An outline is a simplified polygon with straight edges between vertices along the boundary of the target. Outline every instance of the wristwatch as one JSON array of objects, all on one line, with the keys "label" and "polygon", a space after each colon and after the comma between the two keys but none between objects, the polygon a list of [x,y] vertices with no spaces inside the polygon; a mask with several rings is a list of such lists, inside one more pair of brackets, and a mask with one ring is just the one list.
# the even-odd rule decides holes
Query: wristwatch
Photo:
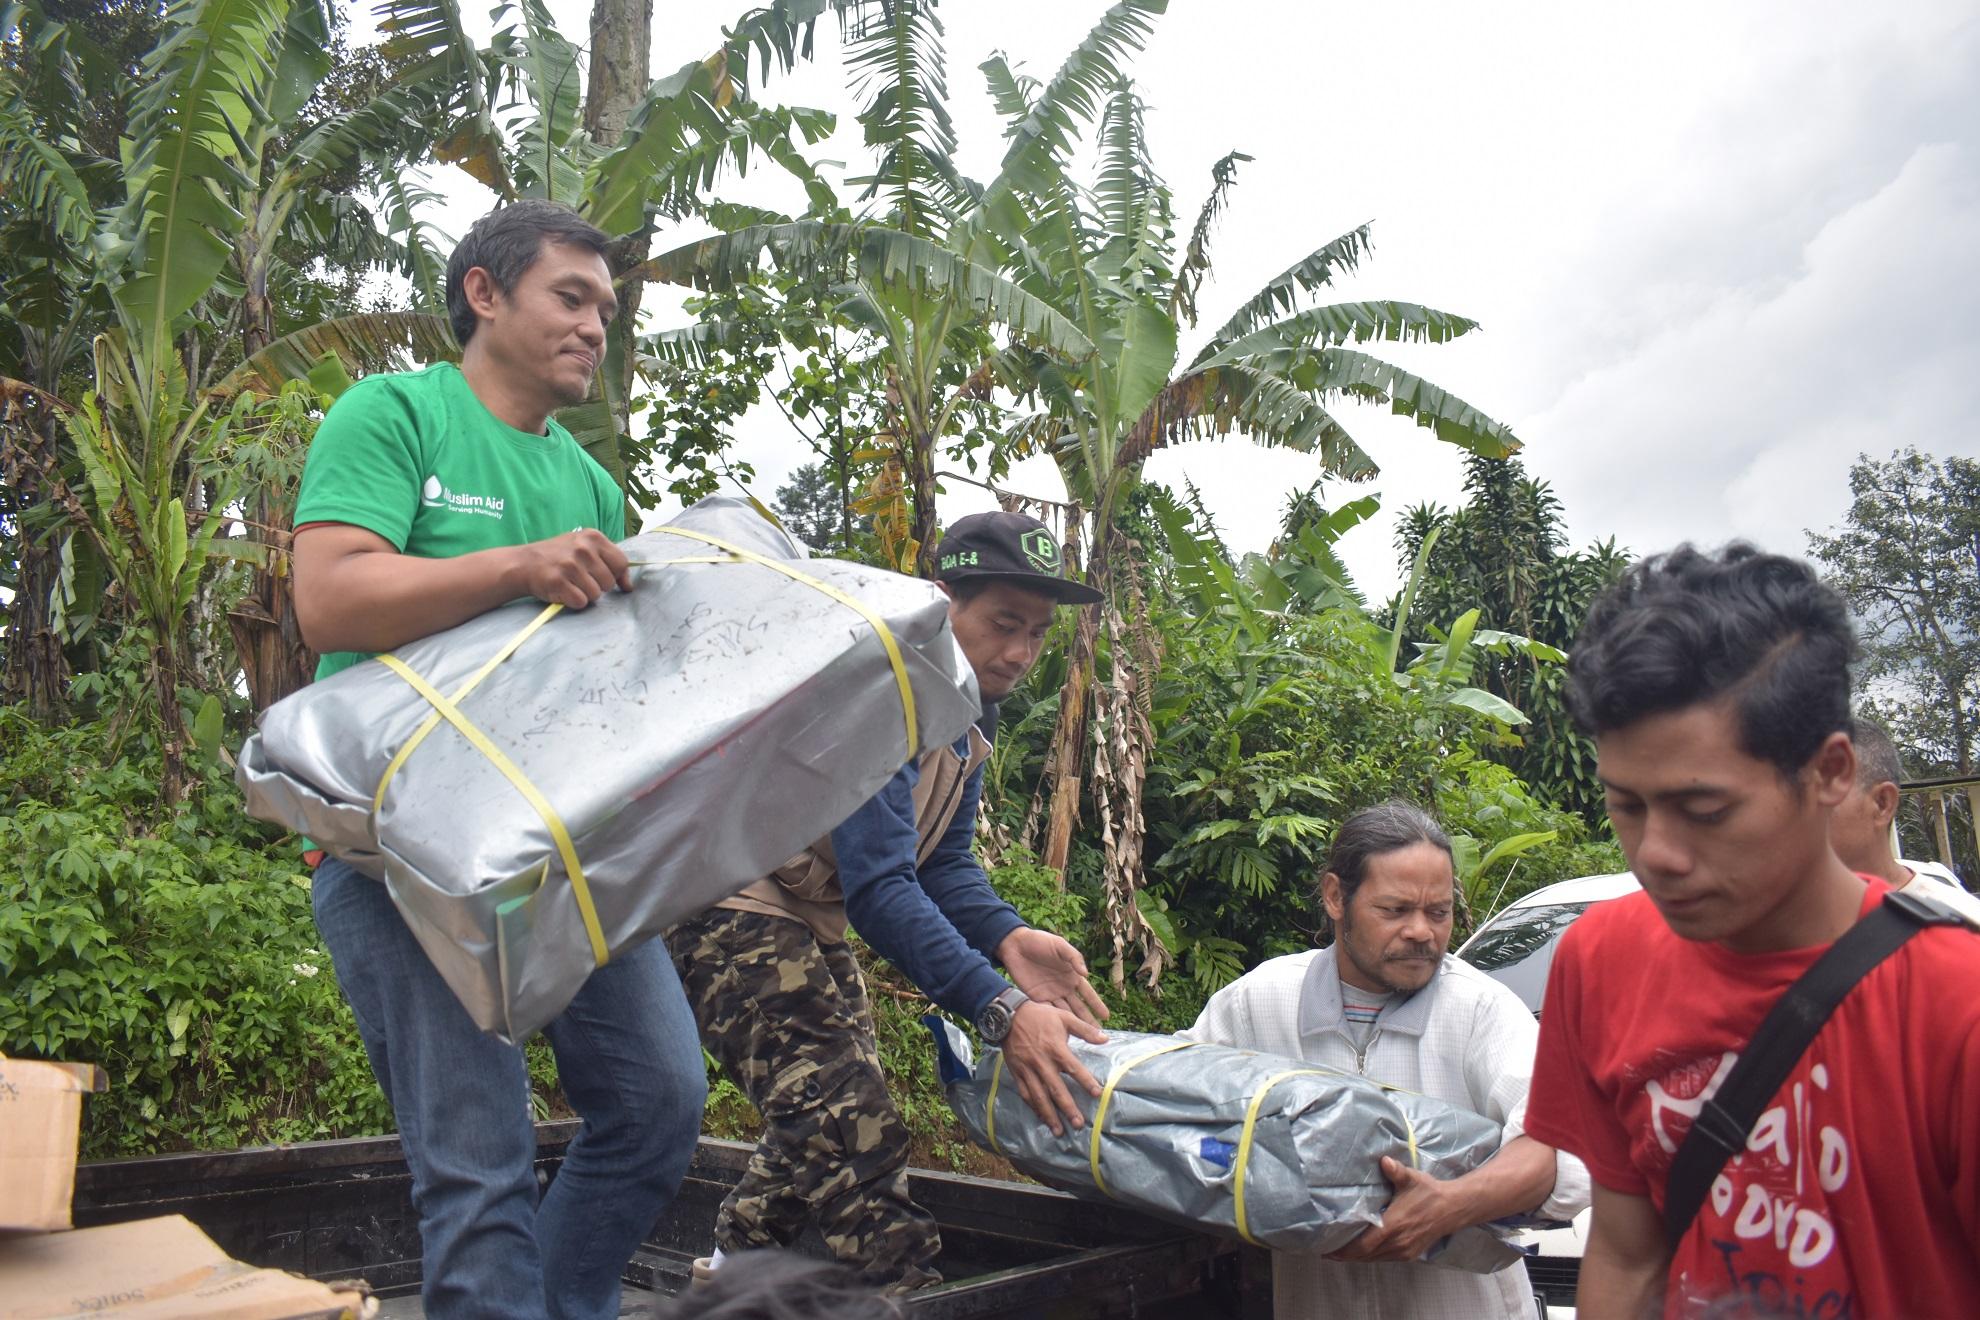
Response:
[{"label": "wristwatch", "polygon": [[1030,1001],[1023,991],[1014,986],[1007,986],[976,1017],[975,1024],[978,1034],[986,1044],[1000,1044],[1007,1036],[1019,1008]]}]

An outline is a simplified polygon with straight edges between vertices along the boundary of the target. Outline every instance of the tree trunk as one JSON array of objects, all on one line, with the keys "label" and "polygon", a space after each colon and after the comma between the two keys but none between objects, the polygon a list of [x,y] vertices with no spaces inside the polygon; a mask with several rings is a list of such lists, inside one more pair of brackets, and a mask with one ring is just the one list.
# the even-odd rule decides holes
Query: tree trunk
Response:
[{"label": "tree trunk", "polygon": [[[1968,784],[1964,790],[1969,809],[1969,825],[1976,856],[1980,858],[1980,785]],[[1980,876],[1976,876],[1975,880],[1980,880]]]},{"label": "tree trunk", "polygon": [[912,512],[912,536],[917,545],[916,570],[920,576],[933,579],[937,569],[936,558],[938,522],[936,504],[937,483],[934,463],[935,437],[918,424],[911,424],[907,430],[911,508]]},{"label": "tree trunk", "polygon": [[[1089,717],[1089,701],[1097,655],[1098,607],[1080,609],[1068,653],[1067,677],[1061,691],[1060,706],[1043,773],[1053,782],[1041,863],[1056,872],[1059,886],[1063,890],[1072,834],[1078,822]],[[1102,592],[1109,591],[1105,543],[1097,541],[1086,581]],[[1076,508],[1068,519],[1068,564],[1078,564],[1076,537],[1079,518]]]},{"label": "tree trunk", "polygon": [[608,149],[615,145],[629,124],[632,111],[650,84],[652,0],[594,0],[590,21],[590,54],[583,127],[596,144]]},{"label": "tree trunk", "polygon": [[1934,790],[1927,797],[1927,815],[1933,830],[1939,863],[1949,869],[1953,867],[1953,853],[1950,835],[1945,795],[1942,791]]},{"label": "tree trunk", "polygon": [[303,639],[295,616],[292,583],[290,508],[273,504],[264,495],[256,500],[252,514],[266,550],[267,560],[254,568],[251,591],[229,614],[228,622],[235,642],[251,704],[257,714],[313,681],[318,657]]},{"label": "tree trunk", "polygon": [[[628,127],[631,115],[650,83],[652,0],[593,0],[590,29],[591,38],[583,121],[586,134],[601,148],[608,150],[617,144]],[[611,343],[603,369],[610,373],[607,384],[617,435],[630,435],[630,398],[636,374],[636,356],[632,348],[643,298],[643,282],[633,281],[618,286],[620,309],[611,329]],[[615,282],[648,258],[651,240],[645,225],[632,234],[616,236],[607,253],[607,262]]]},{"label": "tree trunk", "polygon": [[1111,598],[1098,606],[1110,644],[1111,674],[1108,683],[1095,682],[1090,689],[1094,707],[1092,794],[1098,817],[1106,921],[1112,945],[1111,982],[1118,991],[1125,988],[1130,952],[1138,956],[1148,987],[1155,989],[1173,952],[1163,945],[1140,910],[1139,896],[1145,881],[1142,862],[1146,834],[1143,799],[1148,763],[1153,754],[1152,689],[1161,668],[1162,640],[1148,622],[1146,605],[1132,564],[1118,576],[1115,590],[1126,610],[1117,607]]},{"label": "tree trunk", "polygon": [[[290,558],[292,491],[278,498],[261,489],[251,500],[249,537],[258,538],[266,551],[263,562],[252,567],[249,592],[227,616],[252,709],[257,714],[313,681],[317,657],[303,639],[295,619]],[[264,255],[251,246],[251,235],[244,239],[243,354],[250,359],[274,341],[274,309],[266,294],[267,264]]]},{"label": "tree trunk", "polygon": [[851,556],[853,548],[851,477],[850,451],[843,440],[843,426],[841,421],[835,446],[834,459],[839,520],[838,553]]},{"label": "tree trunk", "polygon": [[846,555],[852,554],[851,448],[845,437],[844,403],[846,384],[846,356],[840,352],[836,324],[830,330],[835,386],[833,397],[832,459],[835,471],[839,511],[839,553]]},{"label": "tree trunk", "polygon": [[154,643],[152,654],[152,677],[160,715],[161,755],[162,759],[161,796],[168,813],[184,800],[187,786],[185,754],[189,739],[178,697],[179,675],[178,657],[171,643]]},{"label": "tree trunk", "polygon": [[1053,783],[1041,863],[1055,871],[1059,889],[1065,889],[1064,869],[1068,863],[1071,837],[1078,820],[1083,768],[1088,699],[1094,655],[1096,627],[1083,616],[1077,625],[1068,656],[1068,675],[1062,690],[1053,740],[1044,766]]},{"label": "tree trunk", "polygon": [[33,425],[24,410],[11,408],[0,424],[7,429],[0,445],[0,483],[6,487],[5,508],[17,531],[17,573],[13,597],[7,607],[7,628],[0,660],[0,701],[22,704],[32,718],[48,723],[65,713],[70,668],[52,621],[51,597],[60,577],[59,538],[34,536],[22,515],[49,502],[57,420],[50,416]]}]

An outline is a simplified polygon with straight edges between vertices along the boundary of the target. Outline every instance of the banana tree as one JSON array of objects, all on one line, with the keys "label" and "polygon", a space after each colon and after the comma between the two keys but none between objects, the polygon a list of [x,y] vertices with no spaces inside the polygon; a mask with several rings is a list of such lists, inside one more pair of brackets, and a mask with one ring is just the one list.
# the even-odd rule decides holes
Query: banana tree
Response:
[{"label": "banana tree", "polygon": [[67,514],[58,496],[65,455],[58,391],[87,353],[91,338],[113,315],[107,292],[89,279],[89,242],[97,228],[96,213],[122,197],[121,173],[115,160],[101,155],[105,123],[118,120],[117,97],[84,94],[118,87],[117,65],[101,43],[76,40],[67,25],[49,17],[34,0],[0,2],[0,32],[8,36],[8,58],[0,64],[0,299],[0,374],[22,383],[8,389],[0,415],[0,526],[11,569],[5,643],[0,649],[0,700],[21,702],[37,718],[52,718],[65,709],[70,669],[57,597],[62,579],[61,538]]},{"label": "banana tree", "polygon": [[[935,543],[936,448],[959,430],[968,409],[988,394],[990,359],[999,336],[1079,357],[1091,348],[1063,314],[1015,286],[1003,272],[1004,258],[981,219],[984,190],[959,175],[952,159],[957,140],[948,110],[943,31],[933,0],[898,0],[881,6],[849,6],[847,64],[854,92],[864,102],[858,118],[875,161],[870,173],[854,180],[868,209],[856,217],[821,185],[811,188],[812,216],[798,219],[729,207],[725,214],[740,222],[721,235],[661,253],[637,274],[711,291],[732,291],[755,278],[766,260],[788,275],[829,282],[832,320],[875,343],[883,361],[889,435],[864,455],[887,460],[885,503],[906,513],[889,545],[902,569],[930,568]],[[692,342],[676,338],[654,345],[665,351],[692,351]],[[874,509],[882,526],[895,525],[888,509]]]},{"label": "banana tree", "polygon": [[1310,612],[1335,606],[1366,607],[1367,602],[1334,548],[1345,532],[1372,517],[1379,507],[1379,496],[1363,496],[1329,512],[1318,507],[1311,490],[1296,497],[1281,536],[1268,556],[1247,555],[1241,569],[1270,609]]},{"label": "banana tree", "polygon": [[[266,113],[242,137],[254,190],[238,201],[244,219],[227,265],[208,300],[245,362],[265,353],[286,330],[341,340],[344,361],[371,366],[400,363],[429,336],[372,318],[345,319],[326,327],[277,304],[276,285],[295,281],[297,262],[326,258],[342,270],[391,268],[410,278],[419,295],[437,297],[440,257],[413,213],[400,165],[431,150],[435,128],[445,125],[462,70],[449,58],[412,62],[376,97],[297,132],[296,123],[330,66],[323,12],[313,3],[299,3],[291,12],[278,66],[290,76],[279,81]],[[260,482],[244,493],[250,579],[247,593],[229,610],[228,621],[251,703],[258,711],[310,682],[317,660],[300,635],[290,587],[289,545],[293,482]],[[378,179],[391,227],[383,232],[374,211],[325,183],[349,173]],[[235,371],[221,386],[226,396],[250,381],[265,395],[278,392],[285,378]],[[327,344],[319,342],[314,367],[320,372]]]},{"label": "banana tree", "polygon": [[[432,88],[407,79],[367,106],[296,133],[298,117],[328,70],[327,24],[318,0],[182,0],[167,9],[130,100],[126,156],[117,197],[84,213],[67,181],[85,179],[96,166],[69,140],[9,134],[5,149],[35,162],[50,184],[29,195],[45,226],[69,238],[73,281],[85,298],[101,297],[107,316],[94,338],[92,388],[61,410],[83,478],[70,501],[65,564],[91,559],[106,568],[148,638],[165,758],[164,795],[175,801],[183,787],[186,735],[177,694],[188,679],[187,622],[209,580],[205,570],[215,556],[246,559],[258,573],[255,588],[231,622],[252,696],[264,703],[308,677],[307,654],[280,604],[286,598],[279,547],[214,537],[231,513],[265,529],[287,520],[262,491],[239,491],[232,471],[211,462],[251,402],[239,397],[252,370],[221,374],[226,362],[246,355],[254,364],[277,352],[274,280],[294,269],[298,248],[356,265],[394,259],[395,250],[371,237],[369,219],[323,185],[362,152],[404,151],[417,136],[415,109],[436,104]],[[370,358],[391,356],[387,339],[366,345]],[[246,511],[229,509],[240,494],[253,501]]]},{"label": "banana tree", "polygon": [[[792,139],[815,143],[832,130],[832,116],[815,110],[762,106],[749,97],[752,59],[766,76],[810,56],[814,22],[840,0],[783,0],[743,14],[714,53],[655,81],[644,80],[645,60],[616,58],[587,96],[579,46],[558,30],[543,0],[506,0],[493,11],[495,33],[485,46],[469,36],[457,0],[382,0],[378,8],[384,57],[406,72],[376,117],[338,122],[298,148],[331,159],[346,159],[377,119],[409,118],[427,124],[424,143],[393,160],[456,166],[506,200],[532,196],[567,202],[616,239],[613,272],[622,280],[656,221],[695,209],[721,171],[767,156],[812,184],[816,180]],[[428,360],[449,357],[440,287],[444,265],[417,216],[426,195],[397,170],[384,170],[379,180],[391,234],[402,247],[419,319],[363,315],[334,319],[260,351],[235,375],[235,385],[270,386],[316,368],[333,352],[347,374],[366,369],[392,352],[418,348]],[[637,364],[635,314],[615,319],[596,396],[557,417],[624,487],[628,401]],[[640,70],[636,96],[629,93],[630,67]]]},{"label": "banana tree", "polygon": [[[934,541],[935,449],[967,402],[984,397],[1015,363],[1037,365],[1024,379],[1078,391],[1088,371],[1120,353],[1092,337],[1097,323],[1074,290],[1034,276],[1043,263],[1024,254],[1033,243],[1060,241],[1056,163],[1130,54],[1141,46],[1167,0],[1122,0],[1109,8],[1052,79],[1032,87],[1005,73],[997,101],[1013,114],[1009,148],[997,176],[981,187],[957,175],[951,156],[956,141],[947,112],[939,23],[932,3],[909,1],[885,6],[879,20],[856,32],[848,62],[867,103],[859,118],[878,157],[864,200],[879,200],[878,213],[855,221],[837,218],[757,223],[653,259],[649,273],[702,288],[727,289],[749,279],[766,257],[788,272],[843,271],[836,316],[882,343],[889,358],[887,401],[900,442],[903,493],[911,495],[913,523],[902,565],[928,568]],[[1118,832],[1110,809],[1103,818],[1118,973],[1128,941],[1149,955],[1159,947],[1128,892],[1139,869],[1139,789],[1147,743],[1147,694],[1125,665],[1105,697],[1114,736],[1105,737],[1120,788]],[[1151,669],[1159,660],[1149,637],[1125,638],[1136,613],[1131,600],[1105,614],[1125,653],[1137,649]],[[1075,651],[1087,657],[1081,680],[1090,685],[1096,618],[1083,611]],[[1008,450],[1021,453],[1035,438],[1014,433]],[[943,375],[957,360],[965,364],[960,385]],[[1003,351],[977,362],[994,338],[1003,341]]]},{"label": "banana tree", "polygon": [[1072,352],[1085,351],[1085,340],[1064,316],[1014,285],[989,262],[952,250],[939,241],[872,222],[789,220],[752,226],[659,255],[647,263],[646,274],[708,290],[731,290],[752,280],[766,256],[781,269],[802,274],[837,269],[845,274],[834,290],[833,316],[883,346],[888,421],[899,441],[913,521],[895,547],[904,572],[927,567],[934,545],[935,451],[942,438],[954,433],[960,411],[983,394],[987,381],[979,362],[991,349],[986,326],[1022,340]]},{"label": "banana tree", "polygon": [[[84,499],[70,498],[77,534],[88,538],[107,565],[146,638],[163,755],[162,794],[169,805],[184,794],[189,735],[179,697],[185,676],[184,625],[230,498],[223,474],[205,461],[228,427],[189,367],[191,314],[220,278],[246,224],[237,200],[254,192],[257,136],[314,78],[296,52],[312,31],[308,13],[282,0],[178,0],[162,16],[160,40],[144,61],[142,82],[133,95],[121,200],[91,215],[87,237],[93,284],[110,290],[115,323],[94,337],[92,387],[59,410],[87,477]],[[50,162],[62,155],[61,144],[46,144]]]},{"label": "banana tree", "polygon": [[[1187,243],[1178,249],[1169,194],[1146,158],[1140,100],[1123,74],[1088,70],[1083,108],[1098,123],[1096,183],[1085,187],[1068,172],[1072,133],[1027,147],[1022,135],[1044,112],[1044,101],[995,58],[983,66],[990,86],[1018,138],[1006,167],[1036,218],[1025,234],[1009,236],[1022,261],[1016,282],[1066,313],[1097,350],[1083,361],[1038,354],[1011,362],[1009,375],[1035,407],[1011,423],[1010,436],[1051,449],[1072,496],[1092,510],[1090,582],[1109,590],[1119,543],[1113,525],[1121,501],[1151,454],[1177,440],[1239,434],[1265,444],[1317,452],[1328,474],[1355,481],[1373,476],[1377,466],[1333,413],[1342,399],[1381,403],[1473,453],[1504,454],[1518,444],[1509,429],[1450,393],[1357,347],[1371,340],[1444,343],[1476,328],[1470,319],[1410,302],[1360,301],[1301,306],[1368,255],[1367,225],[1319,246],[1251,296],[1187,360],[1178,352],[1181,335],[1196,324],[1197,296],[1209,269],[1209,236],[1243,157],[1235,153],[1216,164],[1210,194]],[[1098,635],[1076,633],[1049,770],[1055,780],[1043,861],[1063,868],[1076,818]]]},{"label": "banana tree", "polygon": [[216,693],[205,694],[196,722],[188,728],[181,703],[190,666],[186,650],[186,624],[216,558],[239,556],[219,534],[230,520],[226,512],[243,492],[229,455],[238,442],[255,437],[293,448],[316,400],[290,397],[270,409],[259,395],[241,395],[224,407],[209,393],[188,406],[176,359],[166,359],[160,416],[141,418],[133,410],[144,389],[132,373],[137,364],[115,331],[99,337],[95,387],[63,418],[86,476],[83,528],[147,633],[153,698],[160,714],[164,768],[160,794],[168,807],[181,799],[188,779],[185,760],[195,742],[214,752],[223,708]]},{"label": "banana tree", "polygon": [[[450,84],[435,68],[413,69],[369,103],[299,130],[305,110],[331,66],[329,24],[319,0],[297,0],[270,8],[175,5],[159,16],[153,46],[136,81],[104,62],[94,44],[28,1],[0,16],[0,26],[27,34],[37,60],[21,68],[36,81],[9,93],[0,112],[0,160],[29,179],[15,220],[42,242],[8,243],[8,311],[16,316],[25,352],[5,365],[47,391],[60,391],[67,366],[106,327],[122,330],[111,342],[133,360],[132,380],[156,374],[169,350],[184,378],[172,377],[189,410],[231,363],[260,351],[308,305],[306,264],[325,258],[339,269],[413,265],[427,254],[379,234],[372,216],[349,192],[355,164],[415,153]],[[233,544],[251,563],[252,585],[229,619],[252,700],[264,705],[308,678],[312,662],[286,610],[283,493],[252,487],[245,521],[263,534]],[[50,107],[109,97],[128,107],[123,163],[96,158]],[[95,559],[72,525],[58,552],[66,572]],[[63,451],[43,466],[77,479],[80,456]],[[216,507],[211,491],[190,488],[185,495],[195,511]],[[49,584],[27,583],[29,610],[52,595]],[[195,599],[203,615],[215,609],[209,583]],[[111,466],[128,476],[154,471],[142,463]],[[222,383],[214,398],[231,399],[237,379]],[[31,99],[35,114],[20,114],[18,90]],[[76,96],[51,99],[49,85],[68,87]]]}]

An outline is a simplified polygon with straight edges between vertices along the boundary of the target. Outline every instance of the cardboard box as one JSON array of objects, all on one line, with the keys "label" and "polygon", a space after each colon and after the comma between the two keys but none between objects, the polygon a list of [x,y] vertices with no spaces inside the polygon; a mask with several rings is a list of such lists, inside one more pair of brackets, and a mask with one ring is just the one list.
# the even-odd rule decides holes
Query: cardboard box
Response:
[{"label": "cardboard box", "polygon": [[40,1232],[69,1229],[83,1094],[106,1089],[104,1072],[94,1064],[73,1064],[0,1058],[0,1232]]},{"label": "cardboard box", "polygon": [[189,1220],[177,1215],[60,1233],[0,1240],[0,1320],[67,1320],[71,1317],[110,1317],[121,1320],[328,1320],[336,1316],[357,1320],[367,1304],[363,1296],[279,1271],[258,1269],[231,1259]]}]

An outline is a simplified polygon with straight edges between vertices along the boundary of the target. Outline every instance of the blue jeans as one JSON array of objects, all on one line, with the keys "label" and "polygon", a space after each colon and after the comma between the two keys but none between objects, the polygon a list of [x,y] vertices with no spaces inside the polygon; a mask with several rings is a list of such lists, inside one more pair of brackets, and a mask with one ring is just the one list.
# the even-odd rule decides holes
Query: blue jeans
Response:
[{"label": "blue jeans", "polygon": [[431,1318],[617,1320],[622,1270],[681,1184],[697,1140],[707,1085],[696,1028],[666,948],[657,940],[618,957],[593,973],[569,1007],[544,1030],[557,1059],[563,1093],[583,1122],[548,1193],[538,1202],[528,1078],[523,1051],[479,1030],[439,975],[392,905],[385,886],[330,857],[315,870],[312,908],[379,1082],[392,1105],[409,1163],[422,1238],[424,1312]]}]

